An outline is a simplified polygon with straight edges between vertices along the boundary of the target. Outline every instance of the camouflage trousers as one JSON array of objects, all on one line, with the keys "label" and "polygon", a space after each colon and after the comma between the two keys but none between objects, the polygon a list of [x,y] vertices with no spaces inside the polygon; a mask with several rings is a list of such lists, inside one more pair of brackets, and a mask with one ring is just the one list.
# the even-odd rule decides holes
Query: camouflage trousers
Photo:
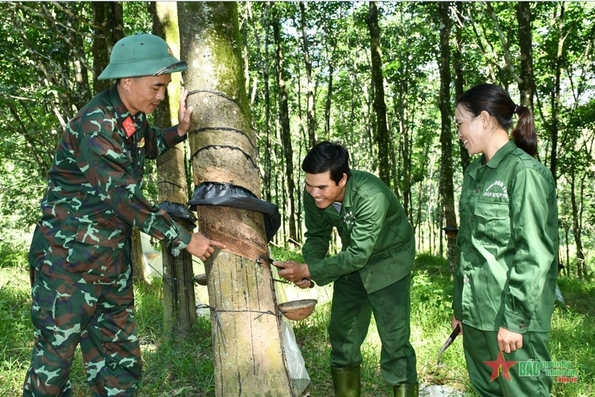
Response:
[{"label": "camouflage trousers", "polygon": [[43,265],[40,271],[35,271],[32,293],[31,315],[35,338],[31,366],[26,374],[23,396],[55,396],[68,397],[73,395],[69,375],[76,347],[80,344],[88,382],[93,397],[106,396],[134,396],[140,379],[141,371],[140,347],[137,339],[131,269],[108,284],[88,284],[78,275]]}]

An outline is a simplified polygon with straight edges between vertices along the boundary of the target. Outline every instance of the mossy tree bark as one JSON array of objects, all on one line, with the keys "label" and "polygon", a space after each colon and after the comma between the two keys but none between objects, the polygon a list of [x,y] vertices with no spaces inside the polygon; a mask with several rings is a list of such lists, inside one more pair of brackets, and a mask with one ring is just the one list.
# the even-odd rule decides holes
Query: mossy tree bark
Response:
[{"label": "mossy tree bark", "polygon": [[[200,231],[211,238],[224,242],[228,248],[217,253],[206,262],[206,268],[213,337],[216,396],[295,396],[288,372],[281,337],[281,320],[277,311],[270,268],[259,265],[255,261],[258,255],[268,253],[263,216],[256,212],[226,207],[200,206],[197,211]],[[255,137],[251,127],[249,103],[245,91],[237,6],[236,2],[187,2],[178,4],[182,59],[188,60],[189,68],[184,74],[185,85],[189,90],[188,105],[194,108],[189,140],[194,181],[196,185],[206,182],[228,183],[245,188],[260,197],[259,175],[256,156]]]}]

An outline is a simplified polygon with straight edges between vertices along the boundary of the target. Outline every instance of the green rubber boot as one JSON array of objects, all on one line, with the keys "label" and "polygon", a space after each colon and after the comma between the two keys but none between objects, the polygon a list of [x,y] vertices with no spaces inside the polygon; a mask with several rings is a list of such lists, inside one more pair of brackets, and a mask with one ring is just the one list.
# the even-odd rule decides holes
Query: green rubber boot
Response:
[{"label": "green rubber boot", "polygon": [[335,393],[335,397],[360,397],[361,393],[360,372],[360,366],[354,366],[356,367],[344,368],[331,368],[331,372],[332,376]]},{"label": "green rubber boot", "polygon": [[419,389],[419,385],[418,383],[410,384],[406,384],[404,383],[394,387],[394,397],[418,397]]}]

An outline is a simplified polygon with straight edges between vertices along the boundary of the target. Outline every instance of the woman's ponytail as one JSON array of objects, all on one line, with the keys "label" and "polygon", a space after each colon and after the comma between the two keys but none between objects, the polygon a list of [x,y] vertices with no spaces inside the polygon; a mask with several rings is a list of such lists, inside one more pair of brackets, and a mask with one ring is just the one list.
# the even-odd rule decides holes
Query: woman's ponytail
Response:
[{"label": "woman's ponytail", "polygon": [[512,136],[517,146],[532,156],[535,157],[537,153],[537,136],[534,123],[534,119],[531,111],[526,107],[518,105],[515,105],[513,112],[517,114],[519,119],[516,126],[512,132]]}]

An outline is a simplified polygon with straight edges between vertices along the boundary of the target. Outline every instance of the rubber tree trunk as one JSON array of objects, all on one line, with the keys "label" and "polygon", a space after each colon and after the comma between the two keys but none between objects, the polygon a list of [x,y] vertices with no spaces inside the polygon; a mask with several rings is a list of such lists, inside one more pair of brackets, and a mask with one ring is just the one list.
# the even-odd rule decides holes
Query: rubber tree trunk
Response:
[{"label": "rubber tree trunk", "polygon": [[299,2],[299,23],[301,34],[301,41],[306,72],[307,90],[307,120],[308,142],[308,147],[313,147],[316,143],[316,128],[317,126],[315,112],[315,97],[313,75],[313,68],[309,48],[309,40],[307,32],[306,15],[306,4],[303,2]]},{"label": "rubber tree trunk", "polygon": [[133,280],[137,282],[142,282],[150,285],[151,282],[147,274],[145,265],[145,261],[142,250],[140,229],[133,228],[131,238],[131,259],[133,270]]},{"label": "rubber tree trunk", "polygon": [[532,17],[531,12],[531,3],[527,2],[519,2],[516,4],[518,27],[519,46],[521,54],[520,59],[521,63],[520,70],[520,76],[522,81],[519,84],[520,104],[533,109],[533,100],[535,84],[534,85],[533,69],[532,36],[531,21]]},{"label": "rubber tree trunk", "polygon": [[[166,244],[162,243],[164,322],[166,331],[171,335],[175,333],[175,339],[179,340],[190,336],[192,325],[197,321],[196,302],[193,278],[193,258],[185,249],[177,257],[172,254],[171,247]],[[160,202],[169,201],[185,206],[189,198],[186,173],[186,146],[183,141],[157,159],[158,173],[158,193]],[[179,37],[176,2],[155,2],[150,4],[149,8],[153,17],[153,33],[161,37],[166,41],[176,57],[179,57]],[[173,73],[167,92],[167,99],[157,109],[155,113],[155,124],[165,127],[177,123],[181,77],[179,73]],[[186,228],[186,222],[178,220],[179,224]]]},{"label": "rubber tree trunk", "polygon": [[371,61],[371,68],[373,87],[373,106],[376,113],[377,124],[376,141],[378,149],[378,156],[379,178],[388,186],[392,188],[395,184],[391,180],[391,164],[390,166],[391,152],[390,135],[388,130],[386,108],[384,89],[384,80],[382,66],[380,31],[378,16],[377,2],[369,2],[368,16],[366,20],[369,29],[370,37]]},{"label": "rubber tree trunk", "polygon": [[[452,51],[452,62],[454,66],[454,72],[455,78],[454,82],[455,94],[455,100],[459,98],[464,92],[464,84],[465,80],[464,67],[465,61],[462,56],[461,49],[465,40],[463,37],[463,28],[458,24],[454,24],[455,34],[455,45]],[[457,139],[458,145],[458,150],[461,161],[462,174],[464,174],[466,168],[470,163],[470,157],[468,152],[461,141]],[[462,2],[457,2],[455,6],[457,11],[457,16],[464,14],[466,4]]]},{"label": "rubber tree trunk", "polygon": [[289,97],[287,83],[287,74],[281,36],[281,25],[278,13],[278,7],[276,7],[271,22],[274,37],[275,55],[276,81],[278,89],[279,123],[280,131],[280,135],[285,162],[285,176],[286,212],[288,216],[287,224],[289,225],[288,232],[289,238],[297,239],[296,214],[295,193],[300,190],[295,186],[292,138],[290,122],[289,105]]},{"label": "rubber tree trunk", "polygon": [[[205,263],[206,269],[213,335],[215,389],[217,396],[295,396],[285,360],[281,336],[281,319],[277,310],[270,269],[255,263],[258,255],[268,252],[262,213],[245,210],[214,206],[200,206],[197,210],[200,231],[211,238],[224,242],[228,249],[218,252]],[[259,177],[255,144],[256,140],[250,124],[250,111],[244,83],[236,2],[187,2],[178,4],[182,59],[188,60],[189,68],[183,75],[186,86],[189,90],[188,105],[194,108],[191,130],[189,136],[194,183],[213,182],[228,183],[245,188],[260,198]]]},{"label": "rubber tree trunk", "polygon": [[450,269],[452,274],[458,262],[459,254],[456,246],[457,222],[454,201],[454,196],[452,154],[453,130],[451,124],[452,117],[450,95],[451,78],[450,65],[450,49],[451,23],[449,11],[451,5],[446,2],[442,2],[437,5],[440,22],[440,56],[439,60],[440,80],[440,94],[439,105],[441,116],[441,133],[440,137],[441,147],[441,167],[440,190],[447,241],[447,249]]},{"label": "rubber tree trunk", "polygon": [[[92,43],[93,65],[93,69],[95,76],[99,76],[109,63],[109,57],[111,49],[116,42],[124,37],[123,5],[122,2],[111,2],[95,1],[91,3],[93,13],[94,31],[94,38]],[[112,80],[101,80],[93,79],[94,91],[95,94],[109,88],[113,82]]]}]

